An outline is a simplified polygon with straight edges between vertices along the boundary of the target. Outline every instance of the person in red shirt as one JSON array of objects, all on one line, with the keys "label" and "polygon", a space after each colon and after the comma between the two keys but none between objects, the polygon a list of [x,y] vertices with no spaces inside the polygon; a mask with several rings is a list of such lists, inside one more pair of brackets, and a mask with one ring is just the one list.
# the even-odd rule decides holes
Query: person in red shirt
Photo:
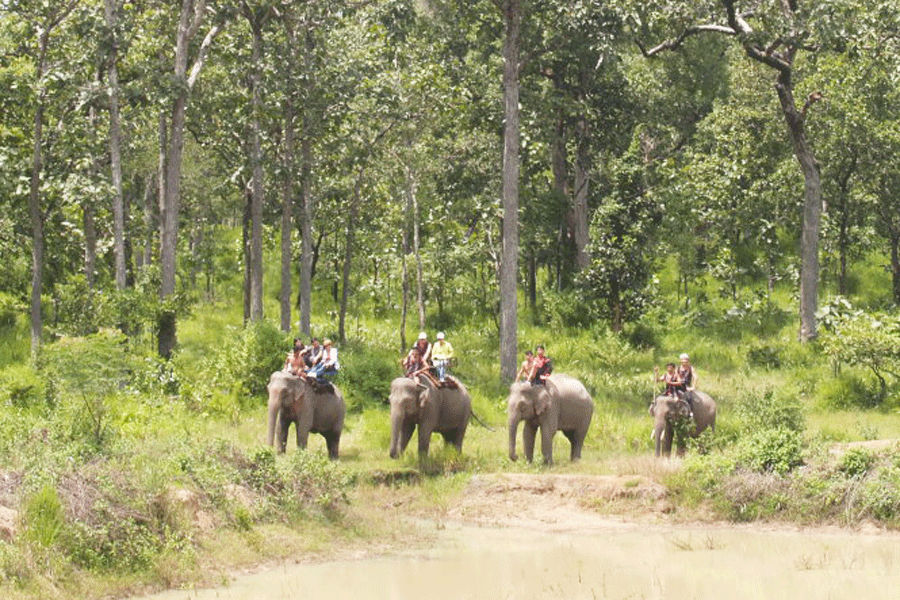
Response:
[{"label": "person in red shirt", "polygon": [[540,344],[536,349],[536,353],[533,360],[531,372],[528,378],[532,385],[543,385],[552,372],[552,362],[550,357],[546,356],[544,347]]}]

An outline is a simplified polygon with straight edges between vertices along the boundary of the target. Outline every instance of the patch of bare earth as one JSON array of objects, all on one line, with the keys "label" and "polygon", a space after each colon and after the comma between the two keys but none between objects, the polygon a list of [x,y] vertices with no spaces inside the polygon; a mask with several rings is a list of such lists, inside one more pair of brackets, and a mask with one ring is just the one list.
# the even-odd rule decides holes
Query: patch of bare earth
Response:
[{"label": "patch of bare earth", "polygon": [[649,478],[639,475],[503,474],[475,475],[456,501],[443,516],[449,520],[494,527],[524,527],[546,531],[562,532],[583,529],[598,525],[608,526],[615,523],[661,522],[672,509],[665,487]]}]

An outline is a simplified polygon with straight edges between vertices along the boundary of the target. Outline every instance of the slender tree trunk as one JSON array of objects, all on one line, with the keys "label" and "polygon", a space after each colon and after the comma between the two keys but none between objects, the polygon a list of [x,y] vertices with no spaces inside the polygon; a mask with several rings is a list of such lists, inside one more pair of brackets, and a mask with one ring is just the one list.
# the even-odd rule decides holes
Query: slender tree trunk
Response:
[{"label": "slender tree trunk", "polygon": [[309,337],[311,332],[312,279],[315,266],[315,251],[313,247],[312,232],[312,225],[315,209],[312,187],[311,175],[312,171],[312,145],[308,133],[306,126],[301,145],[301,184],[302,224],[300,290],[300,331],[304,336]]},{"label": "slender tree trunk", "polygon": [[505,382],[510,382],[515,378],[517,363],[517,289],[519,234],[518,226],[519,184],[519,43],[522,14],[520,0],[503,0],[502,5],[505,34],[503,45],[504,70],[503,75],[504,109],[504,146],[502,175],[503,233],[500,272],[500,347],[501,379]]},{"label": "slender tree trunk", "polygon": [[893,229],[890,236],[890,252],[891,262],[892,282],[893,298],[895,305],[900,306],[900,231]]},{"label": "slender tree trunk", "polygon": [[31,352],[33,360],[37,360],[40,354],[42,342],[42,302],[44,259],[44,219],[41,204],[41,184],[43,160],[42,154],[44,115],[46,98],[43,83],[46,55],[49,42],[49,30],[44,29],[39,39],[39,52],[35,75],[40,88],[36,102],[33,124],[33,149],[29,196],[29,210],[32,227],[32,275],[30,316],[31,332]]},{"label": "slender tree trunk", "polygon": [[[416,266],[418,325],[420,330],[424,330],[426,325],[426,311],[424,293],[424,272],[420,248],[420,234],[418,201],[416,179],[411,168],[407,165],[405,171],[407,205],[411,221],[413,237],[413,250]],[[407,151],[411,145],[407,143]]]},{"label": "slender tree trunk", "polygon": [[289,95],[285,100],[284,111],[283,165],[284,171],[281,229],[281,287],[280,294],[281,316],[281,330],[288,333],[291,329],[292,273],[291,265],[292,259],[293,202],[294,192],[294,124],[293,103]]},{"label": "slender tree trunk", "polygon": [[[556,120],[555,132],[552,141],[551,165],[553,176],[553,191],[559,202],[569,206],[570,196],[566,142],[566,127],[561,111]],[[556,268],[556,278],[552,285],[558,291],[564,287],[563,265],[571,260],[569,253],[569,244],[568,218],[564,215],[557,228],[557,248],[555,264]],[[561,87],[560,82],[554,79],[557,89]]]},{"label": "slender tree trunk", "polygon": [[[96,279],[97,235],[95,220],[96,210],[95,203],[96,199],[91,195],[86,194],[82,199],[82,214],[85,243],[84,250],[84,273],[88,289],[88,307],[91,303]],[[91,177],[97,180],[100,176],[100,166],[96,153],[91,160]],[[96,110],[92,105],[89,109],[89,121],[92,125],[92,129],[96,132],[98,128]]]},{"label": "slender tree trunk", "polygon": [[251,125],[250,160],[252,168],[251,220],[250,269],[250,294],[251,298],[250,317],[251,321],[260,321],[263,317],[262,207],[264,191],[260,125],[261,103],[261,76],[260,71],[262,59],[262,32],[258,22],[251,20],[252,40],[251,91]]},{"label": "slender tree trunk", "polygon": [[252,253],[251,248],[252,192],[245,187],[245,203],[242,222],[242,244],[244,273],[243,297],[243,322],[245,325],[250,321],[252,312],[251,287],[251,257]]},{"label": "slender tree trunk", "polygon": [[[209,31],[198,49],[198,55],[188,75],[188,65],[190,48],[206,12],[206,0],[182,0],[180,17],[176,39],[174,66],[174,76],[179,85],[172,105],[168,131],[169,135],[165,165],[165,186],[160,207],[160,299],[164,304],[175,294],[178,222],[180,207],[180,184],[184,143],[185,118],[189,95],[199,75],[209,46],[219,31],[219,25],[214,25]],[[160,356],[168,359],[176,346],[176,315],[172,306],[160,311],[158,326],[158,352]]]},{"label": "slender tree trunk", "polygon": [[349,209],[345,247],[345,253],[342,276],[342,291],[340,305],[339,330],[339,338],[342,342],[346,341],[345,324],[349,294],[350,278],[355,240],[355,226],[361,199],[361,189],[364,169],[360,168],[355,185],[353,198]]},{"label": "slender tree trunk", "polygon": [[586,269],[590,266],[590,256],[587,250],[589,242],[589,209],[588,205],[589,189],[589,181],[587,169],[590,159],[587,153],[588,139],[587,123],[585,118],[581,116],[576,125],[577,139],[577,154],[574,167],[575,175],[574,205],[573,209],[575,256],[576,267],[579,272]]},{"label": "slender tree trunk", "polygon": [[111,163],[111,176],[113,187],[113,219],[115,270],[115,279],[117,290],[125,289],[127,282],[125,248],[125,220],[122,177],[120,108],[119,107],[119,89],[117,65],[118,57],[118,41],[116,35],[118,23],[118,8],[116,0],[104,0],[104,12],[106,23],[113,35],[108,68],[109,103],[108,107],[110,120],[108,141]]},{"label": "slender tree trunk", "polygon": [[815,339],[817,335],[817,326],[815,314],[817,310],[819,271],[818,249],[821,225],[822,203],[822,195],[819,168],[806,137],[803,114],[796,109],[790,72],[782,72],[779,75],[776,87],[788,128],[791,141],[804,178],[804,199],[800,254],[801,258],[800,289],[800,341],[805,342]]}]

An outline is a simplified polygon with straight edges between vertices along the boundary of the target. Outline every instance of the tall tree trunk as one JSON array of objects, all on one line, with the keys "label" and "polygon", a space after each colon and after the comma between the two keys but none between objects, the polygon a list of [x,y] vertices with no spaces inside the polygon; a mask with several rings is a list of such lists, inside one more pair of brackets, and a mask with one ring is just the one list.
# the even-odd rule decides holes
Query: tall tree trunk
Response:
[{"label": "tall tree trunk", "polygon": [[[420,231],[417,189],[417,182],[411,168],[406,164],[405,171],[407,205],[411,221],[413,237],[413,250],[416,266],[417,303],[418,315],[418,325],[420,330],[424,330],[426,325],[426,311],[424,293],[424,272],[420,248]],[[409,151],[410,144],[406,143]]]},{"label": "tall tree trunk", "polygon": [[[186,109],[190,92],[193,87],[202,68],[208,48],[219,31],[219,24],[213,25],[200,45],[196,59],[188,75],[189,51],[206,12],[206,0],[182,0],[181,11],[176,39],[174,66],[174,78],[178,83],[176,95],[172,103],[168,130],[169,136],[166,153],[165,176],[165,186],[160,207],[160,299],[164,304],[174,295],[176,286],[176,261],[180,203],[180,184],[184,143]],[[176,344],[176,316],[172,307],[160,311],[158,326],[158,352],[161,357],[170,358]]]},{"label": "tall tree trunk", "polygon": [[313,247],[312,232],[312,225],[315,209],[315,205],[312,190],[311,174],[312,170],[312,155],[311,140],[305,134],[301,144],[301,187],[302,221],[301,225],[302,237],[301,243],[300,304],[300,331],[305,336],[310,336],[311,330],[312,279],[315,265],[315,251]]},{"label": "tall tree trunk", "polygon": [[114,192],[112,209],[113,215],[115,272],[116,287],[120,290],[125,289],[127,284],[125,242],[125,219],[122,177],[121,144],[121,133],[119,99],[120,94],[117,69],[118,49],[117,29],[118,25],[118,8],[116,0],[104,0],[104,12],[106,23],[113,36],[108,68],[109,102],[109,137],[108,141],[111,163],[111,178]]},{"label": "tall tree trunk", "polygon": [[291,265],[292,260],[293,201],[294,193],[294,115],[292,99],[288,96],[285,101],[284,108],[283,163],[284,175],[282,197],[281,236],[281,283],[280,296],[281,318],[281,330],[288,333],[291,329],[292,273]]},{"label": "tall tree trunk", "polygon": [[[565,122],[561,111],[557,117],[555,131],[552,141],[551,165],[553,176],[553,191],[560,203],[569,204],[569,182],[567,162],[566,139],[566,129]],[[556,277],[553,287],[558,291],[564,287],[564,280],[563,265],[570,262],[568,221],[567,212],[558,225],[557,230]],[[562,85],[557,78],[553,79],[558,89]]]},{"label": "tall tree trunk", "polygon": [[[86,194],[82,200],[82,214],[85,243],[84,250],[84,273],[88,289],[88,307],[91,304],[96,278],[97,236],[95,219],[96,213],[95,199],[92,195]],[[94,154],[91,163],[91,177],[96,181],[100,176],[100,167],[97,154]],[[89,109],[89,120],[93,129],[96,133],[98,127],[96,111],[92,105]]]},{"label": "tall tree trunk", "polygon": [[355,240],[355,226],[361,199],[361,189],[363,177],[363,168],[359,169],[354,189],[354,195],[349,209],[345,247],[345,253],[342,276],[342,289],[340,305],[339,328],[339,338],[341,342],[346,341],[346,335],[345,324],[349,294],[350,278]]},{"label": "tall tree trunk", "polygon": [[797,109],[794,98],[790,71],[782,71],[779,75],[776,87],[788,128],[795,155],[804,178],[804,197],[800,252],[801,256],[800,291],[800,326],[799,339],[803,342],[811,341],[817,337],[817,327],[816,316],[818,296],[819,264],[818,249],[821,225],[822,203],[822,194],[819,168],[806,137],[803,114]]},{"label": "tall tree trunk", "polygon": [[890,250],[891,264],[892,282],[893,298],[895,305],[900,306],[900,230],[892,228],[890,238]]},{"label": "tall tree trunk", "polygon": [[504,70],[503,75],[504,111],[504,145],[502,175],[503,234],[500,270],[500,349],[501,377],[504,382],[514,381],[517,368],[517,289],[519,234],[518,226],[519,186],[519,48],[522,13],[520,0],[503,0],[502,6],[505,35],[503,43]]},{"label": "tall tree trunk", "polygon": [[[40,152],[43,143],[45,94],[42,90],[39,94],[34,112],[34,145],[31,160],[31,183],[28,196],[28,211],[31,216],[31,355],[34,360],[40,355],[44,324],[41,312],[41,297],[44,287],[44,216],[41,206],[41,171],[43,167],[43,157]],[[45,34],[41,39],[41,57],[38,63],[37,82],[43,78],[43,66],[47,43]]]},{"label": "tall tree trunk", "polygon": [[252,180],[251,209],[250,277],[250,297],[251,303],[250,318],[253,322],[263,319],[262,225],[263,183],[263,174],[260,125],[261,105],[261,76],[260,72],[262,57],[262,31],[258,20],[250,19],[252,34],[251,96],[251,122],[250,159],[253,176]]},{"label": "tall tree trunk", "polygon": [[590,266],[590,256],[587,250],[589,242],[589,209],[588,205],[589,189],[589,181],[587,170],[590,159],[587,153],[588,141],[588,135],[586,118],[582,116],[576,124],[577,154],[574,167],[575,175],[575,187],[573,201],[574,237],[576,267],[579,272],[586,269]]},{"label": "tall tree trunk", "polygon": [[245,204],[243,213],[242,226],[243,276],[243,322],[245,325],[250,321],[252,312],[251,289],[251,250],[252,192],[245,186]]}]

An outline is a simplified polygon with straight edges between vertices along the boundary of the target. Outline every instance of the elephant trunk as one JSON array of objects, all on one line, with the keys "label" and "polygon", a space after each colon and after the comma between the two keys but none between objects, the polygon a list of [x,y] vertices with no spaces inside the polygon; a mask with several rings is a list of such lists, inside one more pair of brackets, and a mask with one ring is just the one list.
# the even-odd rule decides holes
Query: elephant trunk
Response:
[{"label": "elephant trunk", "polygon": [[277,423],[279,410],[279,404],[276,398],[274,402],[271,398],[268,407],[268,434],[267,438],[269,446],[274,446],[274,441],[275,431]]},{"label": "elephant trunk", "polygon": [[400,414],[394,414],[396,408],[392,407],[391,422],[390,458],[394,459],[398,458],[400,454],[400,444],[402,431],[402,418]]},{"label": "elephant trunk", "polygon": [[519,423],[521,419],[516,415],[510,414],[508,421],[509,447],[509,456],[510,460],[515,461],[517,460],[516,445],[517,432]]},{"label": "elephant trunk", "polygon": [[656,423],[654,430],[655,446],[655,456],[658,457],[661,455],[661,451],[663,446],[666,435],[666,428],[664,423]]}]

